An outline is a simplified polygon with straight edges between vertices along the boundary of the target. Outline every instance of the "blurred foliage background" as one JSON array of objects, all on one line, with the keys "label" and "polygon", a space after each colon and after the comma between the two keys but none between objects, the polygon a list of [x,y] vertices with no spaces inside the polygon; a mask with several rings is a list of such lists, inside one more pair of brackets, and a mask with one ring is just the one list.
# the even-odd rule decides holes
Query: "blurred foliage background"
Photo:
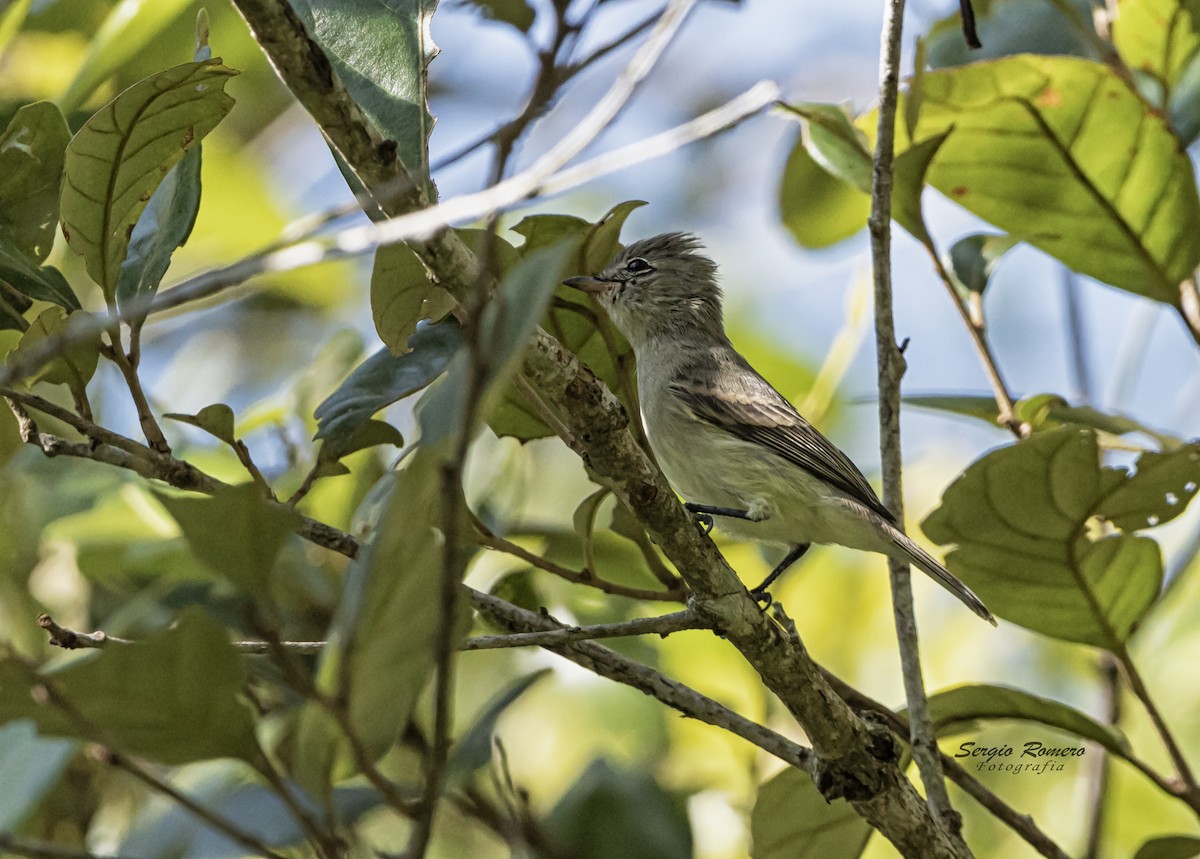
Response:
[{"label": "blurred foliage background", "polygon": [[[698,233],[722,267],[731,338],[757,368],[872,475],[877,462],[867,243],[861,230],[832,230],[806,250],[791,235],[776,198],[798,129],[787,117],[761,116],[721,136],[505,216],[504,227],[551,210],[595,221],[622,199],[650,201],[629,214],[624,239],[679,229]],[[174,257],[165,284],[268,245],[297,218],[353,201],[321,135],[274,75],[242,21],[227,3],[168,0],[13,0],[0,23],[0,125],[34,99],[56,101],[74,132],[100,105],[142,78],[191,59],[196,12],[207,7],[214,55],[242,73],[226,86],[238,104],[204,144],[202,204],[192,238]],[[671,713],[653,701],[538,650],[469,653],[458,661],[456,719],[464,729],[516,678],[545,667],[554,668],[506,710],[498,723],[509,770],[537,815],[568,822],[581,795],[592,818],[655,811],[655,827],[689,827],[697,859],[730,859],[750,854],[749,816],[761,782],[782,766],[736,737]],[[45,456],[19,443],[13,417],[0,410],[0,636],[20,654],[42,660],[49,648],[34,618],[46,610],[62,625],[136,638],[161,630],[189,605],[202,604],[235,628],[238,616],[145,481],[95,462]],[[293,491],[313,459],[314,410],[378,344],[369,308],[370,263],[354,260],[266,276],[231,299],[157,319],[144,332],[143,379],[155,411],[191,414],[214,402],[231,405],[238,430],[267,478]],[[1053,391],[1184,439],[1200,435],[1200,384],[1195,346],[1166,306],[1079,277],[1025,245],[999,263],[986,293],[989,333],[1012,390],[1020,396]],[[717,104],[763,76],[781,81],[789,102],[848,102],[863,111],[874,97],[879,4],[777,1],[701,6],[635,102],[594,146],[596,152],[653,133]],[[123,774],[101,768],[70,741],[33,737],[27,722],[0,727],[0,782],[22,786],[0,801],[0,828],[94,850],[139,856],[235,856],[238,851]],[[904,701],[882,559],[818,546],[776,588],[814,658],[872,697],[899,707]],[[992,631],[927,581],[915,582],[928,687],[991,683],[1018,687],[1106,718],[1099,653],[1007,624]],[[433,164],[519,111],[536,60],[519,28],[481,13],[505,4],[443,2],[431,22],[441,54],[430,66]],[[520,443],[483,432],[471,460],[467,494],[473,510],[526,547],[574,568],[583,560],[571,514],[594,489],[578,460],[556,438]],[[1170,578],[1181,577],[1147,633],[1132,638],[1133,656],[1185,750],[1200,749],[1195,559],[1200,523],[1194,509],[1158,532]],[[897,331],[909,344],[908,394],[987,393],[974,351],[919,244],[895,229]],[[614,647],[799,740],[795,726],[730,644],[706,632],[613,642]],[[913,531],[967,464],[1010,438],[1003,430],[961,416],[909,407],[904,414],[906,498]],[[1059,773],[981,773],[988,787],[1036,820],[1073,855],[1082,851],[1092,806],[1097,746]],[[467,582],[584,624],[651,614],[655,606],[563,583],[500,553],[476,554]],[[1122,761],[1113,763],[1102,857],[1126,857],[1153,835],[1199,833],[1195,816]],[[287,543],[278,563],[293,586],[285,595],[291,639],[323,638],[337,600],[345,560],[296,541]],[[1087,53],[1047,4],[995,0],[980,12],[986,49]],[[319,481],[301,505],[305,514],[354,532],[396,451],[377,447],[347,457],[348,474]],[[535,129],[515,159],[526,165],[574,124],[630,56],[624,48],[588,70]],[[174,778],[240,820],[291,825],[259,796],[238,798],[246,778],[210,762],[184,767]],[[230,483],[245,477],[234,453],[197,429],[167,422],[176,453]],[[952,3],[922,1],[910,9],[907,33],[929,33],[934,63],[962,62]],[[104,364],[89,391],[97,423],[136,437],[137,418],[115,368]],[[980,857],[1030,857],[1032,849],[958,793],[970,842]],[[1024,722],[981,722],[945,743],[1075,745],[1077,738]],[[505,846],[450,813],[442,817],[433,856],[507,856]],[[607,533],[595,542],[596,566],[620,582],[653,584],[633,544]],[[938,195],[927,194],[926,221],[943,248],[982,224]],[[1151,764],[1165,771],[1168,760],[1146,715],[1129,699],[1120,727]],[[622,0],[605,4],[583,44],[599,45],[655,6]],[[443,199],[482,185],[488,161],[481,152],[433,174]],[[722,549],[746,582],[760,580],[777,558],[768,550],[723,542]],[[401,850],[406,829],[386,814],[366,810],[359,824],[377,850]],[[82,264],[59,237],[50,259],[73,284],[87,282]],[[416,427],[408,400],[385,413],[408,439]],[[1082,319],[1082,361],[1072,362],[1069,314]],[[616,790],[616,772],[653,780],[631,793]],[[882,838],[871,838],[863,856],[896,855]],[[545,35],[545,8],[534,2],[533,38]],[[69,405],[65,388],[41,385],[38,393]],[[100,292],[78,289],[85,308],[102,307]],[[2,330],[0,353],[15,347],[20,331]],[[596,521],[614,516],[610,499]]]}]

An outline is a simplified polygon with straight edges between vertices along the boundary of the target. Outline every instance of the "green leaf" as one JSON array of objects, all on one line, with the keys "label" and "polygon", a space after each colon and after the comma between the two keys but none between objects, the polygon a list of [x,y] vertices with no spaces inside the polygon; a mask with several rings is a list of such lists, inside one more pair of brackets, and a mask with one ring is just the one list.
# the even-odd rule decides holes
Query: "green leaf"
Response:
[{"label": "green leaf", "polygon": [[807,774],[789,767],[761,785],[751,817],[751,859],[855,859],[862,854],[872,829],[854,810],[847,801],[840,799],[830,803],[821,796]]},{"label": "green leaf", "polygon": [[951,132],[947,131],[911,146],[898,154],[894,164],[894,181],[892,218],[920,241],[928,244],[932,242],[923,218],[922,203],[922,194],[926,185],[926,176],[929,166]]},{"label": "green leaf", "polygon": [[[11,658],[0,660],[0,722],[29,717],[43,734],[77,737],[101,743],[112,743],[123,751],[171,766],[221,756],[253,761],[257,753],[253,719],[238,699],[246,679],[243,658],[233,649],[223,629],[197,609],[184,612],[175,625],[136,644],[108,647],[91,658],[77,659],[57,670],[32,677]],[[44,682],[82,719],[77,721],[34,691]]]},{"label": "green leaf", "polygon": [[[45,363],[32,375],[24,380],[29,387],[38,382],[67,385],[82,390],[91,379],[97,367],[101,336],[97,333],[86,340],[74,343],[55,358]],[[59,335],[67,326],[69,314],[60,307],[50,307],[40,313],[23,335],[16,349],[9,353],[7,360],[10,366],[22,360],[25,353],[39,347],[42,340]]]},{"label": "green leaf", "polygon": [[535,16],[534,10],[526,0],[466,0],[466,3],[479,9],[485,18],[509,24],[521,31],[527,33],[534,22]]},{"label": "green leaf", "polygon": [[9,832],[19,831],[23,823],[37,808],[43,797],[59,780],[76,748],[76,743],[62,740],[49,740],[38,738],[31,722],[17,721],[0,727],[0,778],[8,788],[0,794],[0,831]]},{"label": "green leaf", "polygon": [[83,257],[88,273],[101,286],[108,301],[113,302],[119,275],[135,224],[168,171],[227,115],[234,100],[223,92],[226,82],[237,73],[214,60],[180,65],[135,84],[93,115],[75,136],[67,150],[61,208],[63,228],[72,249]]},{"label": "green leaf", "polygon": [[784,105],[785,109],[806,121],[802,133],[805,145],[813,159],[827,172],[865,193],[870,193],[872,178],[871,152],[865,135],[854,125],[846,108],[840,106],[820,103],[801,103],[793,105]]},{"label": "green leaf", "polygon": [[801,134],[798,134],[782,174],[779,195],[780,215],[785,226],[802,247],[813,249],[828,247],[856,234],[865,227],[870,211],[870,195],[829,174],[809,154]]},{"label": "green leaf", "polygon": [[644,200],[631,200],[620,203],[613,207],[598,221],[588,229],[583,241],[583,260],[584,272],[598,272],[616,257],[622,248],[619,238],[622,229],[629,216],[637,209],[648,205]]},{"label": "green leaf", "polygon": [[63,115],[56,105],[44,100],[25,106],[16,111],[0,139],[0,243],[38,264],[45,260],[53,245],[59,210],[59,191],[63,170],[65,151],[70,139],[70,133]]},{"label": "green leaf", "polygon": [[[1118,650],[1158,595],[1163,577],[1160,548],[1153,540],[1127,533],[1106,534],[1091,526],[1095,517],[1114,516],[1119,523],[1144,525],[1146,515],[1175,515],[1195,492],[1179,484],[1192,480],[1193,459],[1200,449],[1192,445],[1172,454],[1187,462],[1187,471],[1166,481],[1159,459],[1150,459],[1145,475],[1100,466],[1097,439],[1094,431],[1069,428],[1037,434],[1031,438],[993,451],[971,465],[944,494],[942,504],[922,523],[926,534],[938,544],[957,544],[947,557],[947,566],[972,587],[997,615],[1054,638]],[[1180,491],[1172,505],[1166,491]]]},{"label": "green leaf", "polygon": [[1200,207],[1191,163],[1164,119],[1107,66],[1074,58],[1025,55],[930,73],[924,79],[924,102],[917,130],[922,138],[954,129],[929,168],[929,183],[960,205],[1018,238],[1030,242],[1079,272],[1128,291],[1176,305],[1179,284],[1200,263]]},{"label": "green leaf", "polygon": [[518,249],[522,257],[529,256],[535,251],[552,247],[568,239],[583,240],[592,226],[587,220],[574,216],[555,214],[528,215],[510,229],[523,237],[525,241]]},{"label": "green leaf", "polygon": [[289,0],[309,32],[325,52],[340,80],[384,138],[397,142],[397,156],[413,175],[425,182],[430,200],[435,199],[429,175],[428,140],[434,122],[428,110],[427,65],[439,52],[429,33],[429,23],[436,5],[435,0]]},{"label": "green leaf", "polygon": [[188,240],[199,210],[201,191],[201,146],[197,145],[185,154],[180,162],[167,173],[138,220],[131,235],[127,255],[121,264],[116,289],[117,305],[123,309],[140,296],[154,295],[167,271],[174,251]]},{"label": "green leaf", "polygon": [[1020,241],[1010,236],[978,233],[966,236],[956,241],[949,250],[950,269],[957,280],[960,289],[979,294],[983,293],[995,268],[1004,254],[1017,245]]},{"label": "green leaf", "polygon": [[[484,311],[480,323],[478,352],[484,362],[483,373],[476,389],[477,402],[474,413],[476,420],[486,420],[500,401],[511,377],[521,362],[525,348],[554,291],[564,277],[567,260],[575,249],[575,244],[568,241],[537,251],[526,257],[506,276],[498,292]],[[470,371],[466,349],[461,348],[443,382],[423,397],[418,410],[423,444],[434,444],[454,433],[471,431],[464,424]]]},{"label": "green leaf", "polygon": [[1200,444],[1193,443],[1168,453],[1146,452],[1138,458],[1133,476],[1119,485],[1103,499],[1096,513],[1124,531],[1134,531],[1167,523],[1182,514],[1195,495],[1200,484]]},{"label": "green leaf", "polygon": [[904,403],[922,408],[926,408],[978,419],[995,426],[999,414],[994,397],[982,395],[946,395],[913,395],[901,397]]},{"label": "green leaf", "polygon": [[[403,447],[404,441],[402,434],[395,427],[382,421],[368,419],[344,440],[337,443],[323,442],[319,458],[323,460],[337,460],[371,447],[383,445],[391,445],[398,448]],[[344,470],[338,473],[349,473]]]},{"label": "green leaf", "polygon": [[603,760],[595,760],[558,802],[546,820],[547,832],[564,855],[577,859],[691,859],[693,848],[692,837],[685,811],[681,804],[663,790],[649,774],[639,771],[619,771]]},{"label": "green leaf", "polygon": [[[408,723],[418,697],[434,666],[434,644],[440,621],[440,602],[437,598],[443,567],[441,530],[443,487],[438,455],[423,445],[399,474],[369,549],[349,569],[341,602],[328,635],[328,643],[319,662],[317,682],[322,690],[344,702],[351,726],[372,760],[384,753]],[[470,610],[460,602],[462,627],[464,635]]]},{"label": "green leaf", "polygon": [[393,355],[403,355],[410,350],[409,339],[416,331],[418,323],[424,319],[441,320],[457,303],[444,289],[434,284],[419,257],[407,245],[397,244],[379,248],[375,255],[370,284],[370,295],[372,315],[377,333]]},{"label": "green leaf", "polygon": [[553,673],[553,669],[544,668],[513,680],[488,703],[472,725],[451,750],[447,766],[447,772],[443,790],[447,792],[466,786],[475,773],[491,761],[493,739],[498,721],[506,710],[539,680]]},{"label": "green leaf", "polygon": [[203,408],[194,415],[179,413],[165,413],[162,417],[191,425],[201,429],[228,445],[233,446],[237,441],[234,430],[235,418],[233,411],[228,405],[218,403]]},{"label": "green leaf", "polygon": [[1200,0],[1119,0],[1112,28],[1113,42],[1122,58],[1130,68],[1153,75],[1162,85],[1165,91],[1169,91],[1178,83],[1200,51]]},{"label": "green leaf", "polygon": [[39,266],[30,258],[5,246],[5,239],[0,238],[0,278],[28,298],[51,302],[69,311],[79,310],[81,306],[78,299],[62,274],[53,266]]},{"label": "green leaf", "polygon": [[400,356],[393,355],[386,348],[378,351],[364,362],[327,398],[313,411],[318,423],[317,437],[340,446],[376,412],[424,388],[445,371],[461,342],[461,332],[455,320],[447,319],[438,324],[422,326],[409,342],[412,351]]},{"label": "green leaf", "polygon": [[1184,145],[1189,147],[1200,135],[1200,53],[1197,53],[1184,70],[1175,86],[1170,92],[1168,98],[1168,111],[1171,122]]},{"label": "green leaf", "polygon": [[97,32],[91,36],[88,54],[67,91],[59,101],[64,112],[71,113],[78,109],[95,89],[116,71],[135,57],[149,45],[190,5],[188,0],[123,0],[110,12]]},{"label": "green leaf", "polygon": [[979,49],[970,49],[963,39],[960,14],[957,10],[934,24],[928,35],[930,64],[934,69],[956,66],[1023,53],[1096,57],[1087,39],[1069,18],[1094,31],[1090,7],[1086,0],[1067,0],[1066,4],[1074,13],[1066,13],[1055,4],[1037,0],[974,0],[977,28],[983,47]]},{"label": "green leaf", "polygon": [[1200,856],[1200,839],[1189,836],[1177,835],[1151,839],[1142,844],[1133,859],[1193,859]]},{"label": "green leaf", "polygon": [[299,518],[295,512],[281,505],[269,503],[262,495],[262,489],[251,483],[219,489],[211,498],[175,497],[158,494],[159,501],[176,521],[196,556],[217,574],[248,593],[261,597],[268,596],[269,578],[277,556],[285,541],[298,528]]},{"label": "green leaf", "polygon": [[1115,755],[1126,759],[1132,754],[1128,741],[1118,728],[1103,724],[1064,703],[1005,686],[981,684],[961,686],[939,692],[929,697],[929,709],[936,733],[940,736],[972,731],[976,723],[984,720],[1011,719],[1035,722],[1096,743]]}]

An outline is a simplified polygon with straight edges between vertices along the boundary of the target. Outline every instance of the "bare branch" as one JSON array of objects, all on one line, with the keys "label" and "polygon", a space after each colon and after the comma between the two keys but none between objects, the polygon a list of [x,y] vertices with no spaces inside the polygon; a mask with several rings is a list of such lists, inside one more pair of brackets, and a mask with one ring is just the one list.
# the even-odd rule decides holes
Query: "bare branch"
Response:
[{"label": "bare branch", "polygon": [[687,609],[669,614],[614,623],[588,626],[564,626],[560,628],[511,634],[468,638],[463,644],[462,650],[478,650],[530,646],[550,647],[579,641],[642,635],[657,635],[664,637],[676,632],[709,628],[695,612]]},{"label": "bare branch", "polygon": [[[880,441],[883,481],[883,501],[899,523],[904,521],[900,428],[900,382],[906,365],[895,336],[891,273],[891,224],[895,125],[898,100],[901,31],[905,4],[903,0],[885,0],[881,42],[877,144],[874,152],[869,225],[874,279],[876,341],[878,368]],[[910,745],[926,791],[928,806],[938,824],[953,835],[954,853],[966,854],[961,838],[961,818],[953,808],[945,785],[923,681],[909,563],[889,557],[893,610],[910,719]]]}]

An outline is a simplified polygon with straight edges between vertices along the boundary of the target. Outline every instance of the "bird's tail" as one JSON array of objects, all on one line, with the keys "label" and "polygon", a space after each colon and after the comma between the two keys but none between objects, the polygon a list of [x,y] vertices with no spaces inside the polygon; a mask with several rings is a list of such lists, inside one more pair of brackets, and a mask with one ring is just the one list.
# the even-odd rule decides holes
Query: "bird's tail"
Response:
[{"label": "bird's tail", "polygon": [[892,535],[895,544],[907,558],[911,562],[929,575],[975,613],[995,626],[997,622],[991,612],[975,593],[917,544],[898,530],[893,529]]}]

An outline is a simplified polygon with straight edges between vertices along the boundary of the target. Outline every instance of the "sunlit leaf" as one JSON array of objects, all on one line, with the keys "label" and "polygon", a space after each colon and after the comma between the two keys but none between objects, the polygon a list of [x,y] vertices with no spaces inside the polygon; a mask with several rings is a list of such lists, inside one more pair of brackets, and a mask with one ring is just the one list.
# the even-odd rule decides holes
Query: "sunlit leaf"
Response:
[{"label": "sunlit leaf", "polygon": [[825,171],[865,193],[869,193],[871,188],[871,156],[868,141],[853,123],[845,107],[820,103],[800,103],[785,106],[788,111],[805,120],[802,134],[805,145],[814,161]]},{"label": "sunlit leaf", "polygon": [[830,246],[858,233],[866,226],[871,204],[869,194],[829,174],[810,155],[801,137],[798,133],[782,175],[779,196],[780,212],[784,225],[802,247],[817,249]]},{"label": "sunlit leaf", "polygon": [[[91,379],[97,368],[101,337],[97,334],[84,340],[75,342],[63,352],[44,364],[29,377],[24,380],[28,386],[40,381],[55,384],[65,384],[81,391]],[[7,360],[10,366],[22,360],[27,353],[38,348],[45,339],[61,334],[67,326],[69,314],[60,307],[50,307],[40,313],[23,335],[16,349],[9,353]]]},{"label": "sunlit leaf", "polygon": [[789,767],[761,785],[751,816],[751,859],[856,859],[862,852],[871,833],[870,825],[844,800],[826,801],[817,790],[808,774]]},{"label": "sunlit leaf", "polygon": [[427,67],[438,51],[429,33],[429,25],[437,0],[289,0],[308,30],[325,52],[340,80],[384,138],[397,142],[397,158],[416,176],[429,183],[428,139],[434,123],[427,104]]},{"label": "sunlit leaf", "polygon": [[941,544],[956,544],[947,556],[947,566],[973,588],[998,616],[1052,637],[1118,650],[1160,592],[1163,559],[1156,541],[1124,531],[1109,534],[1094,527],[1095,516],[1134,530],[1153,524],[1149,518],[1176,516],[1195,493],[1200,449],[1192,445],[1168,455],[1148,454],[1145,474],[1100,466],[1097,439],[1093,431],[1066,428],[1043,433],[991,452],[976,462],[944,493],[942,504],[922,523],[927,536]]},{"label": "sunlit leaf", "polygon": [[929,182],[951,199],[1014,236],[1039,247],[1077,271],[1126,290],[1172,304],[1178,303],[1178,284],[1200,263],[1200,210],[1191,163],[1159,111],[1155,111],[1108,66],[1074,58],[1023,55],[927,74],[918,131],[922,138],[954,129],[929,168]]},{"label": "sunlit leaf", "polygon": [[285,541],[296,529],[299,517],[292,510],[267,502],[257,484],[247,483],[222,489],[211,496],[202,498],[159,495],[159,501],[177,522],[196,556],[220,576],[257,597],[268,594],[269,577],[277,556]]},{"label": "sunlit leaf", "polygon": [[1188,67],[1200,51],[1200,2],[1196,0],[1118,0],[1112,26],[1113,42],[1125,63],[1133,69],[1153,75],[1168,92],[1178,83]]},{"label": "sunlit leaf", "polygon": [[384,348],[363,362],[336,390],[316,408],[314,415],[318,422],[317,437],[339,446],[376,412],[424,388],[445,371],[461,342],[461,333],[456,322],[448,318],[439,324],[422,326],[408,343],[412,351],[397,357]]},{"label": "sunlit leaf", "polygon": [[190,5],[189,0],[122,0],[109,14],[100,29],[91,37],[89,52],[66,93],[58,100],[64,111],[70,113],[78,109],[94,89],[147,46]]},{"label": "sunlit leaf", "polygon": [[665,792],[650,775],[640,771],[621,771],[602,760],[595,760],[555,806],[545,822],[548,834],[563,853],[576,859],[609,859],[620,856],[624,859],[692,859],[693,843],[686,813],[681,803]]},{"label": "sunlit leaf", "polygon": [[35,264],[43,262],[50,253],[58,220],[60,186],[66,148],[70,140],[70,133],[61,111],[51,102],[42,101],[24,106],[16,111],[0,138],[0,243],[8,251],[25,256]]},{"label": "sunlit leaf", "polygon": [[552,669],[545,668],[520,677],[510,683],[488,703],[465,734],[460,738],[451,751],[447,766],[445,790],[454,790],[467,784],[476,772],[486,766],[491,759],[493,739],[498,721],[507,709],[538,681],[552,673]]},{"label": "sunlit leaf", "polygon": [[929,710],[938,736],[953,735],[973,730],[980,720],[1013,719],[1038,723],[1096,743],[1119,757],[1128,757],[1132,753],[1128,741],[1118,728],[1103,724],[1064,703],[1009,687],[982,684],[961,686],[939,692],[929,697]]},{"label": "sunlit leaf", "polygon": [[178,413],[164,413],[163,417],[191,425],[201,429],[228,445],[234,445],[236,441],[234,430],[235,418],[233,411],[228,405],[218,403],[203,408],[194,415]]},{"label": "sunlit leaf", "polygon": [[68,146],[61,203],[62,226],[72,249],[83,257],[89,274],[102,288],[107,299],[113,301],[120,270],[136,222],[167,172],[229,112],[234,100],[224,93],[224,86],[236,72],[215,61],[183,64],[134,84],[89,119]]},{"label": "sunlit leaf", "polygon": [[[185,611],[175,625],[136,644],[108,647],[91,658],[74,661],[58,670],[32,678],[10,658],[0,661],[0,722],[29,717],[43,734],[77,737],[103,743],[114,742],[120,749],[170,766],[221,756],[253,761],[257,751],[252,715],[239,701],[246,675],[242,657],[233,649],[224,630],[200,610]],[[68,704],[69,710],[54,706],[53,697],[33,692],[44,681]]]}]

